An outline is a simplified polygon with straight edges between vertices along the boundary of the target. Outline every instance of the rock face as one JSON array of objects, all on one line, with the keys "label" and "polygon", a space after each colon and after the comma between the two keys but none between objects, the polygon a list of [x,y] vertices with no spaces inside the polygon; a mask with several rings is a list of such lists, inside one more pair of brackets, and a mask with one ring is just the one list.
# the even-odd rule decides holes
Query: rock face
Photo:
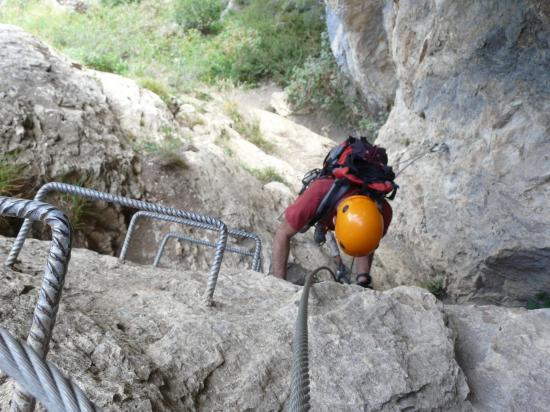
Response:
[{"label": "rock face", "polygon": [[470,399],[475,410],[486,411],[520,410],[542,411],[548,409],[549,397],[550,377],[547,372],[550,367],[550,308],[530,311],[523,310],[499,308],[492,306],[452,306],[444,307],[450,319],[450,327],[457,331],[457,342],[456,346],[457,360],[466,375],[471,390]]},{"label": "rock face", "polygon": [[[380,132],[377,143],[388,148],[391,161],[397,170],[405,168],[409,159],[419,157],[396,179],[402,188],[394,204],[394,222],[379,251],[377,264],[383,276],[375,278],[380,286],[421,283],[434,278],[440,279],[455,299],[497,302],[513,305],[523,304],[539,291],[550,289],[550,211],[547,206],[550,199],[550,116],[550,23],[550,11],[545,1],[511,1],[467,2],[459,6],[454,1],[389,1],[384,10],[388,42],[398,82],[394,107],[386,124]],[[339,8],[354,16],[362,11],[355,1],[338,2]],[[380,17],[367,23],[376,27],[381,23]],[[438,151],[433,154],[428,151],[437,144]]]},{"label": "rock face", "polygon": [[[173,101],[170,108],[155,94],[120,76],[83,69],[78,64],[72,64],[42,43],[14,26],[2,25],[0,29],[1,84],[0,118],[1,148],[6,155],[11,153],[18,164],[33,165],[27,172],[40,183],[59,180],[111,193],[150,201],[220,218],[229,226],[261,235],[264,248],[264,270],[268,271],[272,237],[284,209],[292,201],[300,187],[300,179],[307,170],[319,166],[332,142],[275,114],[260,110],[242,110],[239,129],[235,116],[239,108],[234,109],[233,117],[226,115],[227,98],[215,95],[201,101],[187,95]],[[73,225],[78,227],[75,244],[109,254],[118,254],[132,211],[94,202],[86,207],[86,217],[81,223],[71,217]],[[143,263],[151,263],[161,238],[168,230],[183,231],[182,226],[142,222],[130,250],[129,259]],[[290,259],[291,273],[300,278],[309,270],[329,262],[329,257],[310,240],[310,234],[295,238]],[[209,249],[175,241],[168,246],[164,264],[176,262],[190,268],[207,268],[213,255]],[[242,126],[257,127],[269,151],[243,134]],[[267,171],[277,174],[285,183],[266,183],[253,176]],[[49,199],[71,214],[71,199]],[[225,261],[245,266],[250,259],[228,255]]]},{"label": "rock face", "polygon": [[393,103],[397,86],[397,82],[395,68],[384,27],[384,9],[390,7],[386,2],[375,0],[326,0],[327,28],[332,50],[340,67],[356,82],[366,99],[371,113],[376,114],[381,111],[386,112]]},{"label": "rock face", "polygon": [[[120,263],[114,258],[74,248],[48,359],[74,378],[93,401],[107,410],[119,411],[218,410],[284,410],[288,403],[292,355],[291,344],[300,291],[295,285],[253,272],[224,271],[220,276],[215,294],[216,306],[209,308],[203,306],[201,298],[206,286],[206,274],[201,272],[162,270]],[[401,288],[382,293],[330,282],[315,284],[310,299],[309,344],[312,410],[357,410],[390,411],[398,409],[470,411],[464,376],[454,359],[454,333],[446,327],[442,307],[431,294],[417,288]],[[21,338],[26,333],[37,292],[48,243],[32,240],[23,248],[21,273],[0,268],[0,323]],[[0,387],[0,408],[4,408],[9,397],[9,383]],[[4,256],[8,249],[6,241],[0,237],[0,250]]]},{"label": "rock face", "polygon": [[[35,177],[36,183],[40,184],[51,180],[59,180],[84,185],[108,192],[136,197],[142,192],[134,170],[138,163],[133,150],[128,148],[126,137],[98,82],[33,37],[14,26],[0,25],[0,148],[4,159],[9,158],[27,167],[26,173]],[[91,218],[88,222],[90,235],[78,243],[108,253],[113,253],[112,244],[119,238],[124,222],[117,210],[103,206],[100,213],[104,219]]]}]

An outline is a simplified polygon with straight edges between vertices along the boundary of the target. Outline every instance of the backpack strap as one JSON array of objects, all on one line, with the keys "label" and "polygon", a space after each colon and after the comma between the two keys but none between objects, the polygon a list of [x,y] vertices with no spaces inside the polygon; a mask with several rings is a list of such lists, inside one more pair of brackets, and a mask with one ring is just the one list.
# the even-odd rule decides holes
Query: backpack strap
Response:
[{"label": "backpack strap", "polygon": [[319,204],[316,211],[314,217],[299,231],[302,233],[306,232],[309,228],[313,226],[323,218],[337,203],[349,190],[351,188],[351,184],[348,180],[344,178],[345,179],[336,179],[332,185]]}]

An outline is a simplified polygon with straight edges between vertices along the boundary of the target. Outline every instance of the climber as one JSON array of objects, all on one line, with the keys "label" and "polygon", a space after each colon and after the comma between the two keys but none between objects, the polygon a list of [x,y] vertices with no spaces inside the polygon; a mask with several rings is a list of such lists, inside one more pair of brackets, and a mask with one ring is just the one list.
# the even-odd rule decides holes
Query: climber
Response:
[{"label": "climber", "polygon": [[285,211],[283,221],[276,232],[273,244],[271,272],[276,277],[286,279],[291,238],[297,233],[307,231],[310,227],[315,226],[314,240],[321,245],[324,241],[327,231],[334,230],[337,242],[343,252],[357,258],[357,271],[356,284],[365,287],[370,287],[371,283],[370,271],[375,250],[380,240],[386,233],[392,218],[392,209],[386,199],[393,199],[398,186],[393,181],[394,175],[391,167],[387,166],[387,156],[384,148],[371,145],[364,138],[358,139],[351,137],[343,143],[330,151],[325,160],[322,169],[316,169],[307,173],[303,180],[304,186],[297,199]]}]

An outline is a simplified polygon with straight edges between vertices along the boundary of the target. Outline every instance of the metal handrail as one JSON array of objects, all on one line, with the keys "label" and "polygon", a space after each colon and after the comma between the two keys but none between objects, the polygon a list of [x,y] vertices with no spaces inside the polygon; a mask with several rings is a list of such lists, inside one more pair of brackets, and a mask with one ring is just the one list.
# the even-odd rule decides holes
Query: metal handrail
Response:
[{"label": "metal handrail", "polygon": [[[90,199],[114,203],[123,206],[156,213],[187,219],[216,227],[219,233],[211,268],[208,276],[207,287],[205,294],[206,305],[211,305],[216,284],[227,240],[228,231],[226,225],[220,220],[211,217],[147,202],[110,194],[63,183],[51,182],[42,186],[35,196],[35,200],[42,200],[48,192],[53,191],[61,192],[76,195]],[[19,232],[6,261],[7,266],[13,265],[23,245],[31,226],[32,222],[26,219]]]},{"label": "metal handrail", "polygon": [[[33,318],[27,341],[30,347],[39,355],[45,358],[47,354],[50,340],[55,322],[71,252],[72,238],[72,230],[69,220],[65,214],[51,205],[46,203],[30,200],[0,197],[0,215],[23,218],[27,221],[42,221],[51,227],[52,241],[47,260],[36,306],[34,311]],[[12,410],[31,411],[34,406],[34,399],[20,390],[16,390],[12,405]]]},{"label": "metal handrail", "polygon": [[[214,243],[204,240],[191,237],[180,233],[173,232],[169,232],[164,235],[162,239],[159,247],[155,256],[153,266],[158,267],[161,258],[163,254],[168,240],[174,238],[180,240],[188,241],[192,243],[209,247],[215,248],[216,245]],[[245,249],[226,246],[225,251],[229,252],[253,257],[255,254]]]},{"label": "metal handrail", "polygon": [[[123,261],[126,259],[132,237],[136,230],[138,221],[143,218],[147,218],[175,223],[177,224],[186,225],[207,230],[217,230],[214,226],[186,219],[179,218],[146,211],[139,211],[134,214],[130,222],[126,236],[123,243],[119,258]],[[254,240],[255,244],[254,253],[250,256],[253,256],[252,269],[256,271],[261,271],[261,252],[262,246],[261,239],[256,234],[247,232],[237,229],[228,228],[228,235],[237,238],[248,238]],[[190,239],[183,239],[186,240],[193,241]],[[226,250],[229,250],[226,245]]]}]

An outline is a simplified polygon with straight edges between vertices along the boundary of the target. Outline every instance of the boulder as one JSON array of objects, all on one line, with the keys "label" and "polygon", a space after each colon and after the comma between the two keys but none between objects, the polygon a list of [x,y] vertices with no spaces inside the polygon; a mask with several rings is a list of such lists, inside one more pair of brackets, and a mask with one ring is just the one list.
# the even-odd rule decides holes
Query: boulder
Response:
[{"label": "boulder", "polygon": [[550,211],[547,206],[550,199],[550,116],[550,52],[550,9],[540,1],[507,1],[472,2],[459,6],[453,1],[392,2],[388,28],[389,42],[399,84],[394,107],[387,122],[380,132],[377,143],[388,148],[391,162],[397,170],[403,169],[397,180],[402,189],[394,203],[394,220],[388,236],[381,244],[377,266],[381,270],[377,285],[417,284],[439,278],[451,297],[459,301],[491,302],[515,306],[524,304],[538,292],[550,290]]},{"label": "boulder", "polygon": [[[214,297],[216,306],[205,307],[201,298],[206,286],[206,272],[160,269],[120,263],[115,258],[80,249],[73,249],[67,277],[48,358],[70,376],[102,408],[113,411],[224,410],[283,410],[288,406],[292,357],[291,345],[301,287],[251,271],[225,270],[220,275]],[[323,281],[313,286],[309,306],[309,351],[312,410],[361,410],[392,411],[398,409],[470,411],[465,379],[454,358],[454,333],[446,326],[442,306],[432,295],[421,289],[404,287],[383,293]],[[20,337],[25,336],[35,302],[48,246],[47,242],[30,240],[23,250],[19,273],[0,267],[0,324]],[[11,384],[4,382],[0,387],[0,408],[6,408]],[[4,256],[8,249],[5,238],[0,238],[0,250]]]},{"label": "boulder", "polygon": [[[83,185],[104,191],[136,197],[141,196],[142,188],[135,174],[139,162],[134,152],[128,145],[128,141],[117,117],[97,80],[29,34],[14,26],[0,24],[0,149],[3,154],[2,162],[10,161],[24,166],[26,175],[32,176],[31,181],[37,186],[47,181],[57,180]],[[105,253],[113,253],[113,244],[119,241],[124,222],[119,211],[98,205],[102,219],[89,215],[86,222],[88,237],[78,237],[78,244],[92,247]],[[33,196],[36,189],[29,183],[25,189]]]},{"label": "boulder", "polygon": [[550,403],[550,377],[548,373],[550,363],[550,309],[543,309],[528,311],[524,309],[514,309],[491,306],[469,306],[447,305],[444,309],[450,319],[450,327],[456,331],[457,337],[455,348],[458,362],[466,375],[471,390],[470,399],[475,410],[486,411],[522,410],[545,411]]},{"label": "boulder", "polygon": [[146,140],[151,142],[160,143],[178,135],[178,129],[174,124],[174,117],[163,100],[156,94],[138,85],[135,81],[116,74],[97,71],[90,71],[93,76],[99,80],[104,94],[108,101],[111,109],[118,120],[120,126],[126,135],[137,141]]}]

